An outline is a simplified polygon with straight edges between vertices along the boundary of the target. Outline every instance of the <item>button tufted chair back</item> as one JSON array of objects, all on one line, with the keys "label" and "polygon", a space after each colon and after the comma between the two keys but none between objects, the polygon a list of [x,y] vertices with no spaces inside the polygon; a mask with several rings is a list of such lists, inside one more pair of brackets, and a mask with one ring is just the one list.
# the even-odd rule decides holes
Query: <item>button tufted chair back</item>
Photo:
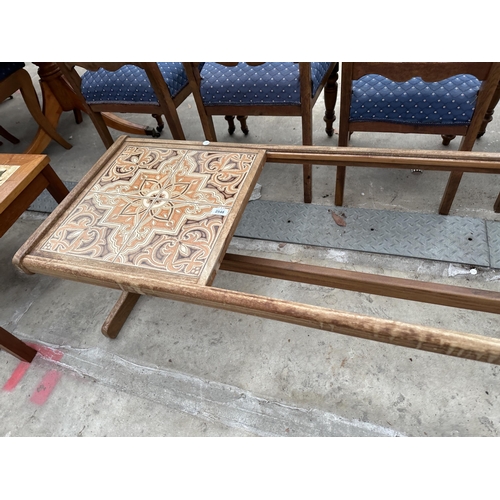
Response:
[{"label": "button tufted chair back", "polygon": [[149,129],[149,133],[155,137],[159,136],[163,126],[162,116],[165,116],[173,138],[179,140],[186,140],[176,108],[191,94],[182,62],[100,63],[76,63],[57,63],[58,67],[81,100],[84,108],[92,120],[107,149],[114,142],[105,122],[106,113],[138,113],[150,114],[156,118],[158,125],[156,131]]},{"label": "button tufted chair back", "polygon": [[[302,140],[304,145],[312,145],[312,109],[321,92],[325,89],[325,112],[326,132],[329,136],[333,135],[334,110],[337,93],[338,63],[332,62],[201,62],[184,63],[206,139],[213,141],[217,140],[212,115],[224,115],[229,124],[228,132],[231,136],[235,132],[234,115],[240,121],[242,131],[246,136],[249,132],[246,122],[247,115],[282,116],[300,116],[302,120]],[[312,165],[306,163],[303,167],[304,201],[309,204],[312,199]]]},{"label": "button tufted chair back", "polygon": [[[487,123],[485,118],[494,100],[495,93],[500,91],[500,63],[393,62],[348,62],[342,64],[340,124],[338,146],[347,146],[351,135],[354,131],[375,132],[438,134],[442,136],[444,146],[457,135],[463,136],[458,150],[471,151],[477,136],[483,134]],[[448,215],[463,173],[452,171],[438,213]],[[346,167],[338,164],[335,197],[335,205],[343,205]]]}]

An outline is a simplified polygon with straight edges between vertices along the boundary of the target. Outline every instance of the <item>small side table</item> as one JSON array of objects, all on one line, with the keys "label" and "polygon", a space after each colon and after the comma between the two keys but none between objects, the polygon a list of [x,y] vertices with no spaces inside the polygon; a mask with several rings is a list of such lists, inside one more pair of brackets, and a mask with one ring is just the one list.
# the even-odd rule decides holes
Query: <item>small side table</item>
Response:
[{"label": "small side table", "polygon": [[[49,157],[45,155],[7,154],[0,154],[0,238],[8,230],[19,217],[46,188],[59,204],[68,193],[68,189],[54,171],[49,164]],[[0,349],[3,349],[24,361],[31,362],[37,351],[18,339],[0,326]]]}]

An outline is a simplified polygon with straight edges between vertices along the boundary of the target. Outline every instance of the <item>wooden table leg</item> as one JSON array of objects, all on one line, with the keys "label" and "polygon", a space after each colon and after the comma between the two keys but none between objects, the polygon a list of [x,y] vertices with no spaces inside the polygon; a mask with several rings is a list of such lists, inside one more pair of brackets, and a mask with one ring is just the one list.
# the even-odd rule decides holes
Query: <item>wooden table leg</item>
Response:
[{"label": "wooden table leg", "polygon": [[[61,115],[64,110],[61,104],[45,81],[40,80],[40,85],[42,92],[42,101],[43,99],[42,109],[43,113],[49,122],[55,129],[57,126]],[[32,142],[25,152],[27,154],[41,154],[53,139],[41,128],[39,128]]]},{"label": "wooden table leg", "polygon": [[17,358],[23,361],[29,362],[29,363],[33,360],[37,353],[37,351],[23,342],[0,326],[0,348],[8,352]]},{"label": "wooden table leg", "polygon": [[54,171],[50,165],[46,165],[42,172],[43,176],[47,179],[48,184],[47,189],[54,199],[59,203],[66,197],[69,192],[66,186],[59,177]]},{"label": "wooden table leg", "polygon": [[139,298],[141,294],[137,294],[128,292],[122,292],[122,294],[109,314],[102,327],[101,332],[107,337],[112,339],[116,338]]},{"label": "wooden table leg", "polygon": [[[39,67],[38,72],[43,101],[42,109],[44,114],[52,126],[56,128],[63,111],[74,111],[76,122],[81,123],[81,111],[85,112],[85,108],[78,97],[64,78],[58,66],[54,63],[33,63]],[[160,133],[151,127],[139,125],[119,117],[111,113],[102,113],[107,126],[116,130],[129,134],[144,135],[148,136],[159,137]],[[25,152],[27,154],[38,154],[43,152],[52,139],[48,136],[44,130],[39,129],[32,143]]]}]

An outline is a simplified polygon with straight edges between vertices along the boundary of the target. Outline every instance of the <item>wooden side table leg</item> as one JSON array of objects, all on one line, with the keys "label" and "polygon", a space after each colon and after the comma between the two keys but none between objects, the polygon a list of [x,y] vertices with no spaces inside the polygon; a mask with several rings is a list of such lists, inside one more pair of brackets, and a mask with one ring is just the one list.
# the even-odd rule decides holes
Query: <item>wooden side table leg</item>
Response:
[{"label": "wooden side table leg", "polygon": [[25,361],[29,363],[33,360],[37,353],[37,351],[23,342],[0,326],[0,348],[8,352],[20,360]]},{"label": "wooden side table leg", "polygon": [[66,197],[69,192],[66,186],[55,172],[50,165],[47,165],[42,172],[48,183],[47,189],[56,201],[59,203]]},{"label": "wooden side table leg", "polygon": [[123,292],[106,319],[101,330],[104,336],[112,339],[116,338],[139,298],[141,294],[137,294],[128,292]]}]

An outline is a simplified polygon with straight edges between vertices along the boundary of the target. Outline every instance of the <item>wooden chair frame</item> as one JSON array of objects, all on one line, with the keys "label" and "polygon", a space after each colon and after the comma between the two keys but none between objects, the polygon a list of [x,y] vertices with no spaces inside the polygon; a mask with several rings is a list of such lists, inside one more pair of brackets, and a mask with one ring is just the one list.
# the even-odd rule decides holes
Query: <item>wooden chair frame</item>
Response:
[{"label": "wooden chair frame", "polygon": [[[348,62],[342,64],[340,118],[338,146],[343,147],[348,146],[350,136],[354,131],[373,132],[439,134],[446,136],[461,135],[462,139],[459,147],[459,151],[468,151],[472,150],[476,137],[486,129],[483,125],[487,111],[489,110],[500,79],[500,63],[402,63]],[[372,121],[360,122],[353,122],[349,121],[352,93],[352,82],[368,74],[378,74],[386,77],[394,81],[406,81],[416,76],[420,76],[424,81],[439,81],[458,74],[471,74],[483,82],[479,91],[473,116],[469,125],[428,125],[396,124]],[[439,213],[443,215],[448,214],[460,183],[463,173],[451,171],[439,209]],[[343,203],[346,165],[337,165],[335,196],[335,204],[340,207]]]},{"label": "wooden chair frame", "polygon": [[[99,62],[66,62],[57,64],[61,72],[82,102],[83,109],[89,115],[106,147],[109,148],[114,142],[103,117],[101,113],[129,113],[152,114],[161,124],[161,115],[165,116],[173,138],[177,140],[185,140],[184,132],[176,108],[190,95],[191,91],[189,84],[174,97],[172,97],[169,89],[164,80],[157,63],[153,62],[123,62],[119,63]],[[125,104],[119,103],[93,104],[86,101],[81,91],[81,77],[74,67],[81,67],[90,71],[96,71],[101,68],[110,71],[115,71],[128,64],[144,69],[159,103],[135,103]]]},{"label": "wooden chair frame", "polygon": [[[337,98],[338,63],[331,63],[330,67],[323,78],[314,96],[311,97],[311,62],[299,62],[300,96],[300,104],[294,105],[215,105],[205,106],[200,92],[201,78],[199,67],[200,62],[189,62],[184,65],[198,111],[206,139],[210,141],[217,141],[215,129],[212,116],[220,115],[230,117],[237,115],[242,122],[242,128],[246,126],[245,119],[246,115],[261,116],[300,116],[302,120],[302,145],[313,145],[312,120],[312,110],[323,89],[326,109],[324,119],[326,126],[325,131],[329,136],[333,136],[333,123],[335,119],[334,110]],[[307,204],[312,202],[312,164],[303,164],[304,200]],[[237,66],[237,62],[217,62],[220,64],[229,67]],[[261,62],[246,63],[255,66],[265,64]]]}]

